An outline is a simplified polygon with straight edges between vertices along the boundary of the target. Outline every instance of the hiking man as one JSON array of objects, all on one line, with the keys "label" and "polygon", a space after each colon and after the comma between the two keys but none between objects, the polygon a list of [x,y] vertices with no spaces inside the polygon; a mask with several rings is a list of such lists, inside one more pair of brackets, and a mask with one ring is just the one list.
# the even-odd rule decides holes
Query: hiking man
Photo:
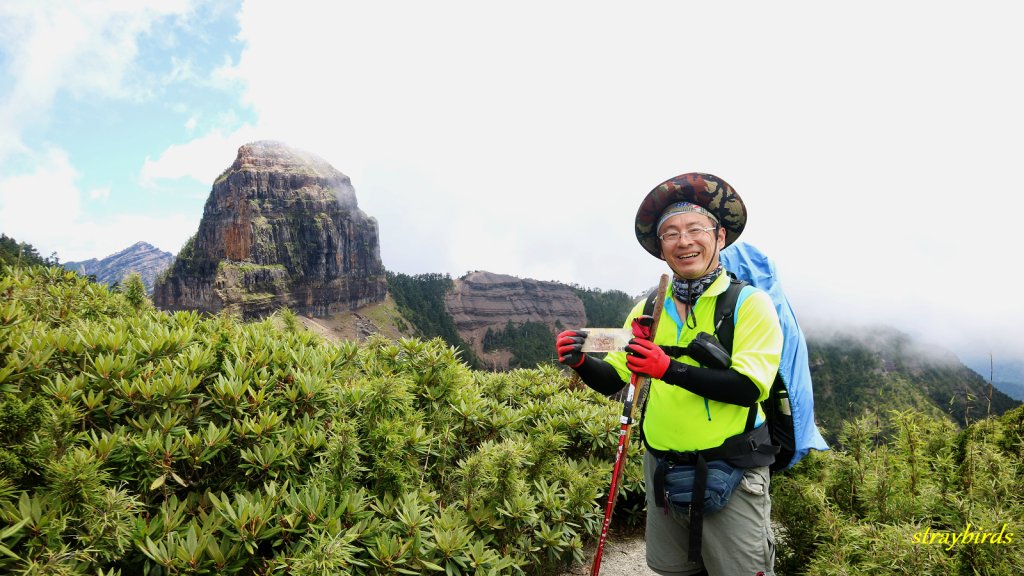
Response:
[{"label": "hiking man", "polygon": [[724,349],[710,355],[700,352],[714,346],[716,299],[730,287],[731,279],[719,262],[720,251],[735,241],[746,226],[746,206],[729,184],[711,174],[689,173],[669,179],[652,190],[641,203],[635,222],[636,237],[647,252],[665,261],[674,274],[655,335],[650,334],[650,316],[644,317],[644,301],[637,303],[623,325],[635,335],[624,351],[610,352],[603,360],[581,352],[586,331],[566,329],[555,338],[559,361],[575,370],[589,387],[608,396],[624,387],[633,373],[652,378],[639,428],[645,447],[643,459],[647,506],[645,539],[647,565],[662,575],[770,575],[774,573],[774,537],[770,525],[769,468],[779,448],[771,446],[759,401],[765,400],[779,367],[783,336],[776,311],[768,294],[755,289],[725,322],[734,322],[731,356]]}]

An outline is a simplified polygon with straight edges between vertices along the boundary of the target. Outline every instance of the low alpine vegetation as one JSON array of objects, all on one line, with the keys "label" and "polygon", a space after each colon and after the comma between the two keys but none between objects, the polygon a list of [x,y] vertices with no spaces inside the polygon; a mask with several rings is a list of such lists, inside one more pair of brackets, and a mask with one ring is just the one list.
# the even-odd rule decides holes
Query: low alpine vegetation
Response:
[{"label": "low alpine vegetation", "polygon": [[1015,575],[1024,571],[1024,501],[1019,494],[1023,478],[1020,457],[1024,448],[1024,406],[1000,416],[979,421],[960,431],[952,421],[910,410],[864,414],[845,423],[839,436],[844,449],[812,454],[792,470],[772,480],[773,512],[783,529],[777,570],[779,574],[828,576],[866,573],[881,576],[912,574],[962,574]]},{"label": "low alpine vegetation", "polygon": [[[473,371],[441,339],[331,343],[298,329],[290,313],[248,325],[229,318],[160,312],[58,268],[5,268],[0,282],[0,572],[32,574],[470,574],[545,574],[584,560],[583,548],[596,534],[616,443],[618,407],[590,391],[571,387],[563,373],[552,367],[497,373]],[[641,489],[638,454],[632,453],[623,498],[635,500]],[[626,503],[617,514],[636,522]]]},{"label": "low alpine vegetation", "polygon": [[[291,311],[248,325],[223,316],[158,312],[131,290],[113,291],[57,267],[0,268],[0,573],[69,575],[272,574],[305,575],[446,574],[554,574],[575,562],[587,562],[583,547],[597,539],[617,441],[621,407],[589,391],[550,365],[507,372],[474,371],[440,338],[331,343],[303,330]],[[1024,567],[1024,501],[1021,497],[1024,407],[959,428],[951,419],[909,410],[846,419],[832,451],[808,455],[797,467],[772,478],[773,513],[779,536],[777,574],[1020,574]],[[615,523],[638,526],[645,513],[638,433],[633,435],[615,514]]]}]

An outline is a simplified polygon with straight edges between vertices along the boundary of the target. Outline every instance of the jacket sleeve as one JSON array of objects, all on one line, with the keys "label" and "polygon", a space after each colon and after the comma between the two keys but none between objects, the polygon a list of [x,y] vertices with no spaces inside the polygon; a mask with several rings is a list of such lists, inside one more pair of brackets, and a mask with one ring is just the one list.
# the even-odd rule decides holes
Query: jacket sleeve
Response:
[{"label": "jacket sleeve", "polygon": [[673,360],[661,380],[667,383],[681,387],[700,396],[717,401],[747,407],[754,405],[758,399],[760,391],[757,385],[748,377],[731,369],[713,369],[690,365]]},{"label": "jacket sleeve", "polygon": [[582,364],[574,369],[579,375],[581,379],[587,386],[604,395],[610,395],[615,393],[622,389],[626,383],[619,376],[618,372],[609,364],[599,359],[587,355]]}]

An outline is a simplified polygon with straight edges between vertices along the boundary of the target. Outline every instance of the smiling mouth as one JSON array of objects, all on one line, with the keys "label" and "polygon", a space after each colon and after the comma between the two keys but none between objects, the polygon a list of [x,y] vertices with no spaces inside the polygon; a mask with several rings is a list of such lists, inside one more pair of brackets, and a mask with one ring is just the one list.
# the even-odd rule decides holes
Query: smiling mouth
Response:
[{"label": "smiling mouth", "polygon": [[685,260],[694,259],[698,257],[700,255],[697,253],[687,253],[689,254],[684,254],[677,256],[676,257],[677,260]]}]

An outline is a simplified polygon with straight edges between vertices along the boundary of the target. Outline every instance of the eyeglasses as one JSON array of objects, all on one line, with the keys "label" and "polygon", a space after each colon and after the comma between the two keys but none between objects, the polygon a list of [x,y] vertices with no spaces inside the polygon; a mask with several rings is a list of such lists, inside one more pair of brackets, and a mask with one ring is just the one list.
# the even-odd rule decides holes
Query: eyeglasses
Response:
[{"label": "eyeglasses", "polygon": [[715,227],[701,227],[693,226],[682,232],[673,230],[659,236],[657,237],[664,243],[673,243],[677,242],[681,239],[688,239],[695,240],[700,238],[702,234],[705,234],[715,230]]}]

